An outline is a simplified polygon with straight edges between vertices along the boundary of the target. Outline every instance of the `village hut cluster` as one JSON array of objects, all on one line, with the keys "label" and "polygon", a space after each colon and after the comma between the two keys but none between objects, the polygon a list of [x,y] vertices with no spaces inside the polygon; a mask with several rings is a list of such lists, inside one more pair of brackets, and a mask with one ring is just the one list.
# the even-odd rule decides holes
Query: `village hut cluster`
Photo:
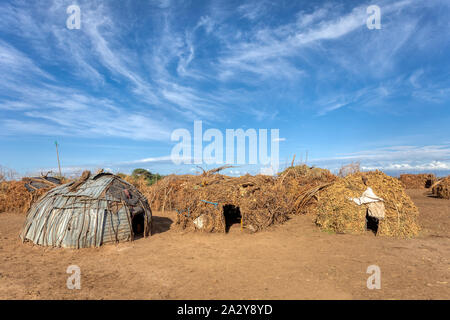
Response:
[{"label": "village hut cluster", "polygon": [[218,168],[195,175],[169,175],[150,186],[143,182],[99,171],[95,175],[86,170],[79,179],[61,185],[59,180],[47,177],[27,178],[17,182],[1,182],[0,187],[0,211],[27,211],[27,217],[21,236],[22,240],[45,246],[77,248],[97,246],[107,243],[131,241],[138,237],[151,235],[152,217],[151,209],[159,211],[175,211],[177,216],[171,228],[187,231],[227,233],[231,226],[238,227],[243,231],[253,233],[284,222],[294,215],[309,214],[320,229],[330,232],[339,233],[362,234],[371,231],[377,235],[404,238],[414,237],[419,233],[418,210],[405,191],[405,187],[424,188],[428,186],[436,197],[450,199],[450,177],[438,180],[434,175],[403,175],[398,179],[387,175],[380,171],[362,172],[353,169],[337,176],[325,169],[310,167],[306,165],[291,166],[276,176],[263,175],[232,177],[220,173],[228,166]]},{"label": "village hut cluster", "polygon": [[318,169],[311,169],[306,166],[300,166],[285,171],[278,177],[262,175],[246,175],[239,177],[232,177],[220,174],[222,168],[206,171],[199,175],[175,175],[169,176],[159,182],[147,191],[147,196],[153,208],[160,211],[173,210],[177,212],[175,228],[211,232],[227,232],[231,225],[238,223],[243,230],[254,232],[264,229],[274,224],[279,224],[285,222],[290,214],[300,213],[318,190],[335,178],[328,170]]},{"label": "village hut cluster", "polygon": [[431,194],[438,198],[446,199],[450,199],[450,176],[445,177],[441,178],[437,178],[434,174],[401,174],[399,178],[403,186],[407,189],[427,189],[431,190]]},{"label": "village hut cluster", "polygon": [[[253,232],[262,230],[274,224],[281,224],[295,214],[314,214],[316,224],[322,229],[339,233],[347,233],[360,234],[370,230],[379,235],[398,237],[415,237],[420,229],[417,221],[418,210],[404,190],[400,181],[379,171],[363,173],[357,172],[344,177],[335,176],[328,170],[301,165],[288,168],[276,177],[259,175],[253,176],[230,177],[222,175],[215,171],[209,171],[199,175],[170,176],[151,187],[148,195],[154,210],[177,210],[176,228],[212,232],[226,232],[231,224],[239,223],[242,230]],[[368,191],[377,196],[366,203],[356,203],[353,199],[358,199]]]}]

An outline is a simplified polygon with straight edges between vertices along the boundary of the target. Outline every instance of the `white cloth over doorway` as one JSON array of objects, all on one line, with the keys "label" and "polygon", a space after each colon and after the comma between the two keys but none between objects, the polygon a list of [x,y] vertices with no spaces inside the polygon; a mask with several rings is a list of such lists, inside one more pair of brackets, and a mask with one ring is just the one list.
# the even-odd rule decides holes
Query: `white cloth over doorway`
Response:
[{"label": "white cloth over doorway", "polygon": [[385,215],[385,209],[383,199],[375,195],[373,191],[369,186],[364,192],[361,197],[357,198],[351,198],[349,199],[353,201],[358,205],[368,204],[368,215],[379,219],[384,219]]}]

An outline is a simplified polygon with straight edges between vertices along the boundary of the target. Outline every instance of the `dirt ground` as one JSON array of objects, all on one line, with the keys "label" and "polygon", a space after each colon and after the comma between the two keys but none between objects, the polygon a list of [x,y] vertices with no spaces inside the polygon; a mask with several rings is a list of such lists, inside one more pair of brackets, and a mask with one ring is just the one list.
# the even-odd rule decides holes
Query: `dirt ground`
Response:
[{"label": "dirt ground", "polygon": [[[417,239],[404,240],[376,237],[370,233],[361,236],[329,234],[321,231],[313,225],[311,216],[296,216],[284,224],[256,234],[241,233],[238,225],[232,227],[228,234],[182,233],[168,229],[176,214],[154,212],[155,233],[152,237],[118,245],[108,245],[98,248],[76,250],[38,247],[29,243],[22,244],[18,237],[25,217],[17,214],[0,214],[0,299],[450,299],[450,201],[431,197],[422,190],[408,190],[409,194],[420,209],[420,221],[423,231]],[[70,264],[81,267],[81,290],[68,290],[65,283],[70,275],[65,271]],[[381,271],[381,290],[369,290],[365,284],[369,276],[366,272],[369,265],[378,265]]]}]

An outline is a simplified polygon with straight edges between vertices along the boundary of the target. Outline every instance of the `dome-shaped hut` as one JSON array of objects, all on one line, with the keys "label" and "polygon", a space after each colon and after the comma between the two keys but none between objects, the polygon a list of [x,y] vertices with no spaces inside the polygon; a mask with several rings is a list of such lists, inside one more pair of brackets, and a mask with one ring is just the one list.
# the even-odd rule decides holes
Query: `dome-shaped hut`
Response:
[{"label": "dome-shaped hut", "polygon": [[151,221],[152,213],[146,198],[133,186],[113,174],[101,173],[92,176],[87,170],[78,181],[59,186],[51,190],[32,206],[28,212],[25,224],[20,237],[24,241],[31,241],[37,245],[72,248],[97,247],[105,243],[131,241],[137,236],[148,236],[151,232]]}]

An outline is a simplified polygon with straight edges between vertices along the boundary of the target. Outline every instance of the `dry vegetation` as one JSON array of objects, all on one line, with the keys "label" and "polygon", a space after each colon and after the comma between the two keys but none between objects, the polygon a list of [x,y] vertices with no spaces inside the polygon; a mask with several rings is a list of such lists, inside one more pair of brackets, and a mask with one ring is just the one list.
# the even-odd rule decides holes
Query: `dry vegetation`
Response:
[{"label": "dry vegetation", "polygon": [[405,188],[408,189],[417,189],[430,188],[437,180],[436,176],[433,174],[401,174],[399,179],[402,183]]},{"label": "dry vegetation", "polygon": [[204,226],[201,230],[209,232],[226,232],[226,215],[234,215],[238,209],[241,217],[241,227],[251,231],[261,230],[273,224],[278,224],[287,220],[289,215],[311,213],[317,215],[316,224],[323,229],[339,233],[365,233],[365,218],[367,206],[358,206],[347,198],[358,197],[367,189],[361,178],[364,174],[368,179],[368,184],[376,194],[385,200],[386,218],[380,222],[378,234],[395,237],[412,237],[418,234],[420,229],[417,222],[418,210],[406,194],[402,185],[397,179],[390,177],[379,171],[364,173],[357,172],[352,165],[353,173],[343,177],[336,177],[327,170],[300,165],[288,168],[276,177],[248,175],[236,178],[206,171],[200,175],[169,176],[144,191],[155,210],[176,210],[178,214],[175,226],[182,229],[196,230],[195,221],[200,217]]},{"label": "dry vegetation", "polygon": [[[25,213],[30,209],[32,204],[42,197],[45,193],[58,184],[54,183],[41,178],[30,178],[26,177],[19,181],[15,180],[0,180],[0,212],[21,213]],[[60,179],[63,184],[69,181],[66,179]],[[33,184],[39,186],[39,188],[33,187]],[[28,190],[26,186],[28,186]]]},{"label": "dry vegetation", "polygon": [[[199,230],[210,232],[226,232],[230,218],[241,222],[241,228],[253,232],[264,229],[274,224],[279,224],[289,219],[290,215],[310,213],[316,215],[316,224],[324,230],[340,233],[365,233],[365,216],[367,208],[365,205],[358,206],[348,198],[359,197],[369,185],[376,194],[385,200],[386,218],[379,223],[378,235],[398,237],[414,237],[420,229],[417,223],[418,210],[404,191],[404,187],[398,179],[390,177],[379,171],[363,173],[359,172],[359,164],[352,164],[342,169],[339,177],[324,169],[311,167],[304,165],[291,166],[275,177],[262,175],[231,177],[219,173],[224,167],[208,171],[198,175],[169,175],[150,186],[146,177],[120,174],[121,178],[137,187],[147,199],[152,209],[160,211],[170,210],[178,213],[173,227],[178,229]],[[13,181],[0,183],[0,211],[26,212],[32,203],[46,191],[41,189],[33,193],[29,193],[24,186],[24,181]],[[443,197],[448,196],[448,180],[434,188]],[[368,179],[367,187],[361,180],[364,174]]]},{"label": "dry vegetation", "polygon": [[438,198],[449,199],[450,199],[450,176],[447,176],[447,177],[440,180],[436,183],[435,184],[432,189],[433,194],[435,194]]},{"label": "dry vegetation", "polygon": [[199,175],[170,175],[150,186],[146,183],[145,179],[128,176],[121,177],[136,186],[148,199],[152,209],[161,211],[172,210],[179,212],[174,228],[195,230],[194,220],[201,216],[204,226],[201,230],[209,232],[225,232],[227,227],[225,215],[234,215],[239,217],[243,229],[253,232],[263,229],[273,224],[278,224],[287,220],[289,214],[304,213],[304,209],[315,201],[315,193],[335,179],[336,177],[327,170],[318,168],[311,168],[305,165],[291,166],[276,177],[263,175],[234,177],[219,174],[226,166],[203,172]]},{"label": "dry vegetation", "polygon": [[380,221],[377,235],[381,235],[397,237],[412,237],[417,235],[420,229],[417,221],[418,215],[418,210],[410,198],[405,192],[401,183],[395,178],[388,176],[380,171],[372,171],[374,172],[358,173],[342,178],[340,178],[332,185],[319,194],[319,198],[317,206],[313,211],[317,215],[316,222],[322,229],[340,233],[347,233],[360,234],[365,232],[366,212],[367,208],[366,205],[358,205],[348,198],[353,198],[360,197],[367,187],[362,180],[362,175],[368,179],[367,185],[371,187],[376,195],[384,199],[386,214],[385,219]]},{"label": "dry vegetation", "polygon": [[42,189],[37,191],[37,193],[30,193],[25,187],[25,183],[21,181],[4,181],[0,183],[0,213],[3,212],[26,213],[31,206],[31,204],[46,191]]}]

